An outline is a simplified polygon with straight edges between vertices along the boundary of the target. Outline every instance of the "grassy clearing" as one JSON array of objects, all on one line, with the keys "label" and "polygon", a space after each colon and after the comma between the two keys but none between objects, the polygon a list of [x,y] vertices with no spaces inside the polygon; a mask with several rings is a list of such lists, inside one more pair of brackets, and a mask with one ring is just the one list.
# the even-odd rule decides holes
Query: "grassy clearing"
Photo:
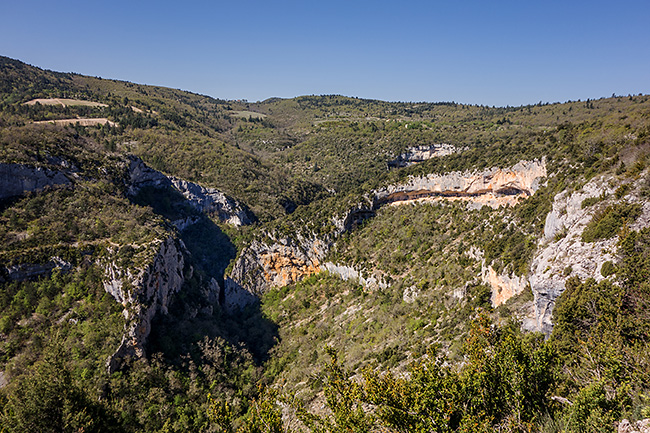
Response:
[{"label": "grassy clearing", "polygon": [[267,115],[266,114],[249,111],[244,110],[242,111],[233,111],[233,112],[229,114],[233,117],[242,118],[263,119],[267,117]]}]

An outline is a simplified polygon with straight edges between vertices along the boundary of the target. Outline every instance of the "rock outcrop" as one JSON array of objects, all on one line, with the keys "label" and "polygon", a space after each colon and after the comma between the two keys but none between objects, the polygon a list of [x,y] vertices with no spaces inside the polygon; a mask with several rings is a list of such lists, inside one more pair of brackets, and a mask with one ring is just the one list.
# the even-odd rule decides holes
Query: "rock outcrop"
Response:
[{"label": "rock outcrop", "polygon": [[253,302],[262,294],[271,288],[282,287],[296,282],[308,276],[321,271],[321,262],[329,250],[329,243],[316,238],[305,239],[300,237],[296,241],[290,238],[272,239],[269,245],[258,241],[254,241],[242,251],[237,260],[230,275],[225,281],[225,302],[224,307],[229,311],[235,311]]},{"label": "rock outcrop", "polygon": [[104,283],[105,290],[113,296],[124,308],[123,313],[126,320],[124,336],[118,349],[107,361],[107,366],[109,373],[116,371],[126,357],[134,357],[139,358],[145,356],[145,345],[151,329],[151,322],[156,314],[167,314],[171,297],[180,290],[187,276],[184,255],[187,251],[182,241],[174,237],[170,237],[157,243],[153,259],[140,269],[130,270],[119,267],[113,262],[106,263],[106,279]]},{"label": "rock outcrop", "polygon": [[624,419],[618,424],[617,431],[619,433],[650,433],[650,418],[645,419],[634,422],[630,422],[628,419]]},{"label": "rock outcrop", "polygon": [[248,225],[252,222],[244,208],[237,202],[220,191],[213,188],[206,188],[194,183],[173,177],[169,177],[175,188],[183,194],[188,201],[190,205],[200,212],[217,215],[220,220],[231,225],[236,226]]},{"label": "rock outcrop", "polygon": [[162,189],[167,188],[172,188],[178,191],[186,198],[189,205],[200,212],[216,215],[220,221],[237,226],[250,224],[252,220],[244,206],[216,189],[203,187],[197,184],[164,174],[147,166],[140,158],[130,157],[128,169],[127,188],[127,195],[134,197],[143,187],[150,187]]},{"label": "rock outcrop", "polygon": [[46,188],[61,185],[67,185],[71,183],[70,179],[61,171],[56,171],[41,167],[36,167],[20,164],[16,164],[0,163],[0,199],[4,199],[19,196],[27,192],[32,192],[41,191]]},{"label": "rock outcrop", "polygon": [[480,172],[453,172],[442,175],[432,174],[422,177],[411,176],[406,183],[387,187],[375,192],[377,205],[390,204],[397,204],[416,201],[457,200],[469,201],[475,208],[487,205],[494,208],[504,205],[514,205],[520,200],[533,194],[539,187],[539,181],[547,175],[545,159],[530,161],[522,161],[507,169],[493,168]]},{"label": "rock outcrop", "polygon": [[126,179],[127,193],[130,196],[136,196],[141,189],[146,187],[163,188],[167,188],[172,186],[172,183],[170,179],[162,173],[149,167],[138,157],[131,156],[128,163],[127,174],[128,178]]},{"label": "rock outcrop", "polygon": [[503,304],[513,297],[522,293],[526,288],[528,281],[525,276],[520,276],[504,273],[500,274],[496,272],[491,265],[485,266],[485,263],[483,263],[481,278],[483,282],[491,287],[491,302],[493,307],[497,307]]},{"label": "rock outcrop", "polygon": [[383,289],[388,287],[388,285],[380,276],[372,274],[365,276],[363,271],[360,271],[350,266],[335,264],[331,262],[326,262],[321,267],[321,269],[330,272],[331,274],[339,276],[343,281],[355,280],[363,287],[369,290]]},{"label": "rock outcrop", "polygon": [[444,143],[439,144],[434,144],[426,146],[417,146],[408,148],[406,152],[400,155],[394,160],[388,162],[388,165],[392,167],[407,167],[436,157],[440,157],[453,154],[458,151],[456,147],[452,145]]},{"label": "rock outcrop", "polygon": [[[578,191],[563,191],[555,196],[551,212],[546,217],[543,237],[533,258],[528,276],[518,276],[505,273],[498,274],[490,265],[486,265],[481,252],[473,250],[468,254],[475,260],[482,260],[481,281],[491,287],[492,295],[491,299],[493,307],[501,305],[511,298],[523,292],[529,284],[533,294],[533,302],[531,310],[522,317],[524,329],[543,332],[549,334],[552,330],[552,313],[557,298],[563,293],[567,279],[572,276],[576,276],[583,280],[590,278],[600,281],[606,278],[601,272],[603,264],[608,261],[615,262],[617,258],[617,250],[618,236],[607,239],[587,243],[582,241],[582,233],[597,212],[616,202],[637,202],[642,204],[642,214],[628,228],[636,230],[650,225],[650,203],[640,197],[637,192],[642,185],[631,184],[629,193],[620,199],[614,199],[616,181],[609,176],[603,175],[588,182]],[[585,199],[596,199],[596,203],[582,207]],[[644,182],[642,177],[637,183]]]},{"label": "rock outcrop", "polygon": [[72,268],[72,264],[54,255],[48,262],[40,264],[37,263],[33,264],[26,263],[14,265],[6,267],[6,271],[9,279],[13,281],[22,281],[35,279],[42,276],[51,274],[54,269],[59,269],[63,272],[69,272]]},{"label": "rock outcrop", "polygon": [[[330,263],[322,264],[333,240],[343,233],[353,229],[364,220],[373,217],[377,209],[383,205],[411,200],[468,197],[479,203],[491,204],[491,200],[498,206],[504,203],[516,203],[519,199],[532,195],[538,188],[540,179],[546,175],[545,160],[531,162],[523,161],[508,169],[503,170],[495,168],[478,173],[451,173],[447,175],[431,175],[419,178],[412,177],[407,184],[388,187],[375,192],[373,197],[352,207],[343,216],[332,218],[336,229],[326,240],[313,237],[308,239],[299,237],[295,240],[290,238],[278,240],[270,238],[267,243],[259,241],[253,242],[241,252],[230,275],[225,282],[225,308],[232,312],[254,301],[268,289],[294,283],[307,276],[325,269],[346,279],[354,278],[367,287],[385,287],[385,282],[374,275],[364,276],[357,270],[344,265]],[[485,200],[486,195],[493,198]],[[508,297],[504,291],[503,298]]]},{"label": "rock outcrop", "polygon": [[[544,237],[532,262],[529,278],[534,297],[536,324],[535,329],[549,334],[552,329],[552,313],[555,302],[565,289],[566,280],[572,276],[577,276],[582,280],[590,278],[600,281],[606,278],[601,272],[603,264],[608,261],[616,262],[618,236],[607,239],[586,243],[582,241],[582,233],[597,211],[619,201],[642,203],[642,215],[629,226],[633,231],[648,226],[650,221],[650,204],[636,194],[637,186],[632,186],[629,194],[620,200],[613,198],[614,188],[611,176],[601,176],[591,180],[578,191],[573,192],[565,191],[557,195],[554,199],[552,210],[548,215],[545,222]],[[590,206],[582,207],[584,199],[602,197],[601,201]]]}]

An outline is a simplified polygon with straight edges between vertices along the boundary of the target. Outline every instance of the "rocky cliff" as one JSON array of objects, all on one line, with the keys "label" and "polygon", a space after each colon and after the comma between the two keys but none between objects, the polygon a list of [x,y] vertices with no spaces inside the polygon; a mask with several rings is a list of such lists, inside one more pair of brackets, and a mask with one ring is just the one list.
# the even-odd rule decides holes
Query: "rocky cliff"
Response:
[{"label": "rocky cliff", "polygon": [[539,187],[539,182],[547,175],[546,168],[546,161],[542,160],[522,161],[507,169],[493,168],[478,172],[453,172],[445,174],[432,174],[422,177],[411,176],[406,183],[386,187],[376,192],[376,200],[379,205],[386,204],[398,204],[415,201],[458,200],[468,201],[475,207],[486,205],[494,208],[504,205],[512,205],[533,194]]},{"label": "rocky cliff", "polygon": [[[597,212],[614,203],[639,203],[643,206],[641,216],[629,225],[630,229],[637,230],[650,224],[650,204],[640,196],[640,189],[645,181],[642,176],[630,183],[629,193],[617,200],[614,193],[620,181],[610,176],[600,176],[586,183],[580,190],[573,192],[565,191],[554,197],[553,208],[546,218],[544,233],[539,249],[532,262],[529,279],[533,293],[535,306],[536,329],[548,333],[552,328],[551,316],[555,302],[564,290],[566,281],[571,276],[577,276],[582,280],[593,278],[598,281],[606,278],[601,272],[603,264],[608,261],[616,262],[618,236],[592,242],[582,242],[582,232]],[[603,198],[598,203],[588,206],[583,206],[584,199]]]},{"label": "rocky cliff", "polygon": [[426,146],[417,146],[408,148],[406,152],[398,156],[395,160],[389,161],[388,165],[394,167],[405,167],[425,161],[432,158],[450,155],[458,151],[456,147],[452,145],[444,143],[439,144],[434,144]]},{"label": "rocky cliff", "polygon": [[[641,216],[629,225],[629,229],[636,230],[650,225],[650,204],[640,196],[640,191],[645,181],[643,176],[629,183],[628,194],[616,199],[615,192],[622,182],[608,174],[593,179],[576,191],[563,191],[555,196],[551,211],[546,217],[543,237],[533,258],[528,275],[521,277],[509,274],[499,274],[490,266],[483,263],[481,280],[492,288],[492,303],[495,307],[523,292],[529,284],[533,294],[533,304],[523,323],[525,329],[539,331],[549,334],[552,329],[552,312],[557,298],[563,293],[567,279],[572,276],[576,276],[583,280],[590,278],[600,281],[607,277],[601,273],[604,262],[616,262],[618,236],[591,242],[583,242],[582,237],[584,229],[598,212],[615,203],[640,203],[642,207]],[[586,206],[589,200],[596,202]]]},{"label": "rocky cliff", "polygon": [[140,158],[130,156],[127,172],[127,194],[134,197],[143,187],[164,188],[172,188],[178,191],[186,198],[189,205],[197,211],[217,216],[220,221],[236,226],[251,224],[252,220],[244,206],[217,189],[204,187],[192,182],[166,175],[147,166]]},{"label": "rocky cliff", "polygon": [[[72,268],[72,264],[64,260],[57,256],[53,256],[45,263],[24,263],[7,266],[5,270],[9,279],[15,281],[22,281],[35,279],[45,275],[50,275],[54,269],[58,269],[62,272],[69,272]],[[3,278],[0,274],[0,283]]]},{"label": "rocky cliff", "polygon": [[313,237],[308,239],[300,237],[294,239],[286,237],[278,239],[269,237],[268,244],[258,241],[254,241],[243,250],[237,259],[230,275],[225,281],[225,308],[230,311],[234,311],[254,301],[260,295],[271,288],[285,286],[296,282],[307,276],[321,271],[321,262],[329,250],[329,245],[326,241]]},{"label": "rocky cliff", "polygon": [[363,287],[369,290],[373,290],[386,288],[389,286],[382,277],[371,272],[364,272],[350,266],[337,264],[331,262],[327,262],[322,265],[322,269],[340,277],[343,281],[355,280]]},{"label": "rocky cliff", "polygon": [[16,164],[0,163],[0,199],[8,198],[22,195],[26,192],[31,192],[40,191],[46,188],[61,185],[67,185],[71,183],[68,177],[61,171],[56,171],[41,167],[36,167],[20,164]]},{"label": "rocky cliff", "polygon": [[383,205],[414,201],[467,198],[480,207],[484,204],[496,206],[514,203],[533,194],[538,188],[540,179],[546,176],[546,165],[544,160],[540,161],[523,161],[508,169],[495,168],[481,172],[456,172],[445,175],[430,175],[425,177],[411,178],[405,184],[388,187],[375,192],[371,200],[352,206],[344,215],[332,218],[336,229],[326,240],[313,237],[282,238],[278,240],[270,236],[264,241],[253,242],[240,253],[230,275],[225,282],[225,308],[232,311],[254,301],[261,294],[271,288],[292,284],[311,274],[326,270],[345,279],[357,279],[362,285],[370,287],[385,287],[385,283],[373,275],[365,276],[357,270],[342,264],[322,263],[329,250],[331,244],[340,234],[353,229],[364,220],[373,217],[377,209]]},{"label": "rocky cliff", "polygon": [[252,220],[242,205],[224,194],[224,193],[213,188],[206,188],[194,183],[173,177],[169,178],[176,189],[181,192],[188,201],[191,206],[200,212],[216,215],[221,221],[234,226],[238,226],[251,224]]},{"label": "rocky cliff", "polygon": [[145,345],[151,329],[151,322],[156,314],[167,314],[171,297],[180,290],[186,278],[190,276],[192,269],[186,267],[185,258],[186,249],[182,241],[170,235],[166,240],[156,241],[154,245],[149,246],[149,251],[156,251],[152,258],[141,267],[136,269],[128,269],[118,266],[113,259],[104,264],[106,271],[106,278],[104,282],[104,288],[109,293],[124,307],[123,313],[126,321],[124,334],[120,346],[108,360],[107,365],[109,373],[117,370],[125,357],[145,357]]}]

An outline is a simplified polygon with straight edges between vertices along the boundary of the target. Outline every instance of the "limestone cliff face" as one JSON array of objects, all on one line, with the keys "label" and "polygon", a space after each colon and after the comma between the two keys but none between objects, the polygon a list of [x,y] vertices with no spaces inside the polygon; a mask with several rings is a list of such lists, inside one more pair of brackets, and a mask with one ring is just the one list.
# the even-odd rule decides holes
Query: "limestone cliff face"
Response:
[{"label": "limestone cliff face", "polygon": [[[548,333],[552,330],[551,316],[556,299],[561,295],[565,288],[566,280],[571,276],[577,275],[581,279],[593,278],[599,281],[605,278],[601,273],[602,264],[608,261],[616,261],[618,236],[609,239],[588,243],[582,242],[581,236],[584,229],[598,211],[617,201],[612,195],[615,189],[611,184],[613,179],[606,176],[600,176],[585,184],[581,190],[573,192],[562,192],[554,198],[553,208],[546,218],[544,236],[539,249],[532,262],[529,280],[533,291],[535,307],[536,329]],[[622,201],[643,203],[642,214],[629,228],[635,231],[650,224],[650,204],[639,196],[637,192],[639,185],[634,185],[627,196],[623,197]],[[594,205],[582,208],[582,203],[585,199],[600,196],[608,198]]]},{"label": "limestone cliff face", "polygon": [[223,222],[237,226],[246,225],[252,222],[247,211],[241,204],[214,188],[206,188],[194,183],[174,177],[168,176],[147,166],[140,158],[130,157],[128,166],[127,187],[127,194],[134,197],[143,187],[166,188],[173,188],[180,192],[187,200],[189,205],[198,211],[215,215]]},{"label": "limestone cliff face", "polygon": [[234,226],[248,225],[252,222],[247,213],[241,205],[233,199],[225,195],[224,193],[213,188],[206,188],[194,183],[177,178],[169,177],[175,188],[181,192],[192,206],[199,211],[211,214],[216,214],[220,220]]},{"label": "limestone cliff face", "polygon": [[454,153],[458,151],[455,146],[444,143],[439,144],[434,144],[426,146],[417,146],[408,148],[406,152],[400,155],[395,160],[388,162],[389,166],[398,167],[405,167],[425,161],[432,158],[446,156]]},{"label": "limestone cliff face", "polygon": [[[492,305],[497,306],[523,291],[529,283],[534,297],[531,311],[524,319],[524,328],[549,334],[552,330],[552,313],[557,298],[563,293],[567,279],[572,276],[577,276],[582,280],[590,278],[600,281],[605,278],[601,273],[602,265],[608,261],[616,262],[618,236],[608,239],[588,243],[582,242],[582,234],[585,228],[599,210],[619,201],[613,197],[617,181],[609,176],[601,176],[591,180],[578,191],[564,191],[555,196],[552,209],[545,219],[544,238],[540,240],[538,249],[533,258],[528,277],[519,277],[498,273],[484,263],[481,278],[492,290]],[[630,227],[633,231],[650,225],[650,204],[639,196],[638,192],[642,179],[636,181],[639,185],[633,183],[627,196],[622,197],[621,201],[642,203],[642,214]],[[583,208],[582,203],[586,198],[604,197],[601,202]]]},{"label": "limestone cliff face", "polygon": [[322,265],[322,269],[340,277],[343,281],[355,280],[363,287],[369,290],[373,290],[387,288],[388,284],[379,276],[372,273],[365,273],[350,266],[337,264],[331,262],[327,262]]},{"label": "limestone cliff face", "polygon": [[61,171],[55,171],[40,167],[36,167],[20,164],[14,164],[0,163],[0,199],[8,198],[22,195],[26,192],[31,192],[40,191],[47,187],[51,187],[57,185],[66,185],[71,183],[70,179]]},{"label": "limestone cliff face", "polygon": [[515,203],[520,199],[530,196],[537,190],[539,180],[546,175],[545,160],[531,162],[523,161],[508,169],[492,169],[481,172],[451,173],[447,175],[431,175],[421,178],[411,178],[407,184],[388,187],[375,192],[374,197],[349,209],[345,214],[332,219],[336,229],[327,240],[312,238],[285,238],[278,240],[271,238],[264,242],[254,242],[243,250],[237,259],[231,274],[225,281],[225,308],[231,311],[253,302],[261,294],[273,287],[280,287],[294,283],[307,276],[325,269],[346,279],[355,278],[363,285],[370,287],[382,287],[386,284],[375,275],[364,275],[357,270],[344,265],[331,263],[322,264],[332,241],[341,234],[354,228],[365,219],[372,217],[380,206],[397,202],[417,200],[423,197],[437,199],[444,198],[467,197],[481,204],[492,204],[485,196],[491,196],[494,204]]},{"label": "limestone cliff face", "polygon": [[[7,266],[5,270],[9,279],[15,281],[22,281],[35,279],[44,275],[50,275],[54,269],[58,269],[62,272],[69,272],[72,268],[72,264],[64,260],[57,256],[53,256],[45,263],[24,263],[15,265]],[[4,279],[0,276],[0,282]]]},{"label": "limestone cliff face", "polygon": [[453,172],[442,175],[432,174],[422,177],[410,177],[406,183],[387,187],[376,192],[376,201],[380,204],[399,204],[405,202],[419,201],[450,200],[465,200],[479,207],[485,204],[494,208],[504,205],[512,205],[533,194],[538,189],[540,180],[547,175],[545,159],[530,161],[522,161],[507,169],[493,168],[480,172]]},{"label": "limestone cliff face", "polygon": [[492,290],[491,301],[493,307],[497,307],[503,304],[511,298],[522,293],[525,289],[528,282],[526,276],[520,276],[504,273],[499,274],[491,265],[486,266],[483,263],[481,279],[484,283],[490,286]]},{"label": "limestone cliff face", "polygon": [[127,176],[126,182],[127,184],[127,194],[130,196],[135,196],[141,189],[145,187],[164,188],[172,186],[171,180],[162,173],[149,167],[138,157],[130,156],[128,161]]},{"label": "limestone cliff face", "polygon": [[156,252],[152,259],[141,268],[133,270],[121,268],[111,261],[105,264],[106,276],[104,287],[124,308],[123,313],[126,320],[124,336],[119,347],[107,362],[107,367],[110,372],[116,371],[125,357],[145,357],[145,345],[151,329],[151,322],[156,314],[167,314],[171,296],[180,290],[186,277],[186,271],[184,254],[186,250],[182,241],[174,237],[170,237],[164,240],[159,241],[152,247]]},{"label": "limestone cliff face", "polygon": [[237,260],[230,275],[225,281],[225,309],[231,311],[235,311],[240,308],[255,301],[257,297],[271,288],[282,287],[296,282],[321,270],[321,262],[329,250],[329,243],[314,237],[307,239],[299,236],[297,240],[286,238],[277,239],[269,238],[269,245],[258,241],[254,241],[242,251]]},{"label": "limestone cliff face", "polygon": [[[621,182],[610,175],[603,175],[588,182],[578,191],[563,191],[555,196],[551,212],[546,217],[543,237],[534,256],[527,277],[496,272],[493,268],[485,263],[481,252],[472,250],[470,256],[478,261],[483,260],[481,276],[482,282],[490,286],[492,291],[492,305],[496,307],[524,291],[529,284],[534,298],[529,310],[527,304],[523,324],[524,329],[539,331],[549,334],[552,330],[552,313],[557,298],[563,293],[567,279],[572,276],[577,276],[582,280],[590,278],[600,281],[605,278],[601,273],[602,265],[608,261],[616,262],[618,236],[608,239],[588,243],[582,242],[582,232],[597,212],[616,202],[642,203],[642,215],[628,228],[635,230],[650,226],[650,203],[638,194],[646,176],[641,176],[635,181],[630,183],[629,193],[619,200],[614,197],[614,192]],[[603,198],[597,203],[583,208],[582,203],[586,198]]]}]

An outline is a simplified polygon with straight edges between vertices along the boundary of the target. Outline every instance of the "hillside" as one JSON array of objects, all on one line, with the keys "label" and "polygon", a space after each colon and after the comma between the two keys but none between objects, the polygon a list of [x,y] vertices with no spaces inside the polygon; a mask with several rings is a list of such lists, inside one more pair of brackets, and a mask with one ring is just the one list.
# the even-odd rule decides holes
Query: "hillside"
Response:
[{"label": "hillside", "polygon": [[621,421],[649,418],[650,252],[650,95],[634,95],[519,107],[486,107],[453,103],[397,103],[329,95],[250,102],[220,100],[178,90],[43,70],[0,56],[0,421],[6,431],[603,431],[615,431]]}]

